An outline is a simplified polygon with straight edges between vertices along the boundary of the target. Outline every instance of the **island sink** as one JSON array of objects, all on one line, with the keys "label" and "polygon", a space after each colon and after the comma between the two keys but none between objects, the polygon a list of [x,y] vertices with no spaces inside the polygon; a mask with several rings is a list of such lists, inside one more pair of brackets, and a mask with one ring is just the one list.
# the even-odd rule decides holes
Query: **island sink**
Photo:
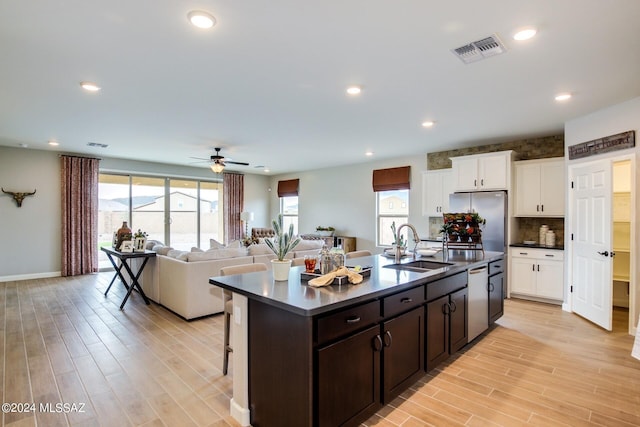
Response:
[{"label": "island sink", "polygon": [[418,260],[400,264],[392,264],[384,265],[383,268],[387,268],[399,270],[406,270],[410,271],[421,272],[428,271],[445,267],[453,265],[452,263],[431,261],[423,260]]}]

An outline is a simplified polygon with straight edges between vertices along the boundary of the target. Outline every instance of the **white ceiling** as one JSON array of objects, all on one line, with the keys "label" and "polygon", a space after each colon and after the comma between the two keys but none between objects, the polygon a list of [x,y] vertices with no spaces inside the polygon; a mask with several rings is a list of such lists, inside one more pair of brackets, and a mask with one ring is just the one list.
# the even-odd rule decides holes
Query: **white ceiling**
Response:
[{"label": "white ceiling", "polygon": [[[273,174],[355,163],[496,142],[562,133],[564,122],[640,95],[640,0],[495,0],[473,1],[412,0],[335,0],[313,1],[287,0],[133,0],[7,0],[0,2],[0,145],[70,152],[189,165],[192,156],[208,158],[216,146],[223,147],[222,154],[251,165],[231,168],[248,173],[264,173],[257,166],[267,166]],[[465,66],[449,50],[496,33],[508,49],[507,53]],[[217,18],[217,26],[204,31],[190,25],[186,16],[193,9],[207,10]],[[538,36],[526,42],[515,42],[511,37],[515,30],[528,24],[538,27]],[[104,89],[94,94],[80,90],[79,81],[95,81]],[[352,83],[364,87],[360,97],[348,97],[344,90]],[[554,102],[554,94],[564,91],[574,93],[570,102]],[[437,122],[430,130],[420,126],[427,118]],[[87,147],[87,142],[109,144],[106,149]],[[46,145],[52,138],[61,144],[56,148]],[[365,157],[366,150],[374,151],[373,157]]]}]

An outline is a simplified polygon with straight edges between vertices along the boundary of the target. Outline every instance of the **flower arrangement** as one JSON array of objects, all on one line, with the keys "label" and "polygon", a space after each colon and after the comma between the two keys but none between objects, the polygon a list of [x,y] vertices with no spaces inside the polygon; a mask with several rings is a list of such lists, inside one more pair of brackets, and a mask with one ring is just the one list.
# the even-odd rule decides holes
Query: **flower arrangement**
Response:
[{"label": "flower arrangement", "polygon": [[133,238],[146,238],[148,237],[148,233],[143,231],[140,230],[142,229],[138,229],[137,232],[134,233]]},{"label": "flower arrangement", "polygon": [[443,225],[441,226],[440,233],[447,235],[449,241],[454,242],[458,241],[465,243],[470,242],[479,242],[481,234],[481,226],[486,224],[486,220],[477,213],[445,213],[443,216]]}]

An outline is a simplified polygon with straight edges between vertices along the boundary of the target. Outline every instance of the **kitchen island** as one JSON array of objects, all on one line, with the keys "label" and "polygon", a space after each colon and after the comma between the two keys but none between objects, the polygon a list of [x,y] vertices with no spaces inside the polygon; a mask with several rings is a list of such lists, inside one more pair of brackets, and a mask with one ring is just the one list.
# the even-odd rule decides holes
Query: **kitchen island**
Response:
[{"label": "kitchen island", "polygon": [[425,259],[448,264],[432,264],[429,271],[406,266],[412,259],[403,260],[402,265],[394,265],[393,260],[382,256],[365,257],[348,260],[348,265],[371,266],[371,274],[359,285],[332,285],[320,288],[309,287],[300,277],[302,267],[292,267],[288,281],[275,282],[269,272],[210,278],[210,283],[233,292],[233,380],[234,394],[231,404],[231,414],[243,425],[266,426],[322,426],[355,425],[366,419],[438,364],[467,344],[467,270],[482,264],[501,263],[503,253],[487,252],[483,257],[474,252],[451,251],[444,260],[442,255]]}]

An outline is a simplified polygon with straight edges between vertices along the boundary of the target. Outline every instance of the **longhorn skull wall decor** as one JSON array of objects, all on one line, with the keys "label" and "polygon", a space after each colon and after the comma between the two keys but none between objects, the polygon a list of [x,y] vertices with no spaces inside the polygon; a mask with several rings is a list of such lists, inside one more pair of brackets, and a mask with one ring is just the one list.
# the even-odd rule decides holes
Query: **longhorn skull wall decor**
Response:
[{"label": "longhorn skull wall decor", "polygon": [[21,207],[23,201],[25,197],[34,195],[36,193],[36,189],[32,192],[31,193],[27,192],[17,192],[5,191],[2,187],[1,189],[3,193],[11,195],[16,202],[18,207]]}]

